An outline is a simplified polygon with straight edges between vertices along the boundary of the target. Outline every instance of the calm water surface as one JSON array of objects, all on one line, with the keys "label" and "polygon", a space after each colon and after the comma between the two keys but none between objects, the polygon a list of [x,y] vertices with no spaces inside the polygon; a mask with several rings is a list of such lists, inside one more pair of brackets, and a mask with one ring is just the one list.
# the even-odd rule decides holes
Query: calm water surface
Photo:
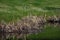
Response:
[{"label": "calm water surface", "polygon": [[[19,38],[23,38],[24,35],[21,33],[22,34],[18,33],[0,33],[0,40],[5,40],[12,37],[12,38],[16,37],[18,39]],[[52,27],[50,28],[55,27],[59,27],[60,29],[60,24],[48,24],[44,25],[44,28],[49,27]],[[44,31],[45,30],[41,31],[44,32]],[[32,34],[33,34],[33,33],[32,32]]]}]

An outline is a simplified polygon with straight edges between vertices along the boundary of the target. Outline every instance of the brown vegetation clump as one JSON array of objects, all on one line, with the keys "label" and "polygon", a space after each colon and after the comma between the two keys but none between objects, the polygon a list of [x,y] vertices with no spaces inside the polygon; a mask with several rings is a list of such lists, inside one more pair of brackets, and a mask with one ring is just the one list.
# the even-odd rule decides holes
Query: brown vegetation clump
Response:
[{"label": "brown vegetation clump", "polygon": [[44,23],[46,22],[44,18],[45,17],[39,16],[41,17],[35,16],[28,16],[24,17],[20,20],[15,23],[14,22],[12,23],[4,24],[0,24],[0,32],[14,32],[25,33],[23,34],[28,33],[34,33],[41,32],[41,31],[43,28]]},{"label": "brown vegetation clump", "polygon": [[48,19],[46,19],[47,22],[55,24],[53,23],[59,23],[60,25],[60,16],[59,16],[53,15],[55,16],[49,16]]},{"label": "brown vegetation clump", "polygon": [[58,16],[50,16],[46,18],[42,16],[26,16],[24,17],[20,20],[15,23],[13,22],[11,22],[7,24],[4,22],[0,23],[0,32],[15,32],[27,34],[28,33],[37,33],[42,31],[44,27],[44,24],[49,23],[60,23],[60,17]]},{"label": "brown vegetation clump", "polygon": [[[38,16],[28,16],[21,19],[20,22],[17,22],[17,24],[19,25],[21,30],[26,32],[27,31],[28,33],[37,33],[37,32],[40,32],[43,29],[43,26],[46,21],[45,21],[44,17],[38,17]],[[40,29],[42,29],[40,30]],[[25,31],[26,30],[26,31]]]}]

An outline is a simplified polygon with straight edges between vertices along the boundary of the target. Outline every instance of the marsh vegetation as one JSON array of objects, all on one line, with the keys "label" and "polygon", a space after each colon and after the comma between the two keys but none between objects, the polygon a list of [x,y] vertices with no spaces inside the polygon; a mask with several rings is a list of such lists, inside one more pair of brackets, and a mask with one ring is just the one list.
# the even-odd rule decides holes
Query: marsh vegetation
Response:
[{"label": "marsh vegetation", "polygon": [[[19,35],[22,33],[25,35],[24,33],[26,33],[28,35],[28,34],[30,35],[25,38],[27,39],[25,40],[40,40],[40,39],[44,40],[44,39],[48,40],[51,39],[49,40],[53,39],[51,40],[60,39],[60,0],[0,0],[0,39],[3,40],[20,40],[19,38],[21,38]],[[21,40],[24,39],[23,40],[25,39],[24,37],[26,36],[22,37],[23,38]],[[4,32],[6,33],[3,33]],[[15,33],[12,33],[13,32]]]}]

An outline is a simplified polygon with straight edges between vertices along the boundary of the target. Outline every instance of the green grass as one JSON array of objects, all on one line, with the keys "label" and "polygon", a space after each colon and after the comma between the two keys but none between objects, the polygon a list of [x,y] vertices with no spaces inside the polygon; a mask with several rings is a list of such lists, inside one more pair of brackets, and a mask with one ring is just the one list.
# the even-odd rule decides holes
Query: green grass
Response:
[{"label": "green grass", "polygon": [[[56,8],[60,7],[60,0],[52,0],[54,1],[50,0],[0,0],[0,22],[3,20],[7,22],[13,21],[17,21],[17,20],[22,18],[24,16],[30,15],[30,14],[39,16],[42,15],[46,14],[47,16],[56,15],[60,15],[60,12],[56,11],[51,11],[47,10],[49,11],[43,9],[43,8],[48,7],[58,7]],[[40,10],[40,8],[41,8],[41,9]]]}]

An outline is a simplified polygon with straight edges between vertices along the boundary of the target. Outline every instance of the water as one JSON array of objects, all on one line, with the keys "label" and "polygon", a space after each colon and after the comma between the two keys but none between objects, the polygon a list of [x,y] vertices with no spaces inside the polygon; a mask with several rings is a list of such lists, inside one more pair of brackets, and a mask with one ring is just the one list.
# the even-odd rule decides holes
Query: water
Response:
[{"label": "water", "polygon": [[[7,40],[10,39],[10,40],[15,40],[15,39],[17,40],[18,39],[22,38],[23,40],[26,40],[26,37],[28,34],[22,34],[22,33],[0,33],[0,40]],[[60,24],[57,23],[56,24],[46,24],[44,25],[44,29],[42,30],[42,32],[45,32],[45,29],[47,31],[51,29],[51,31],[55,33],[56,32],[60,33],[60,30],[59,30],[60,29]],[[25,38],[24,38],[25,35]],[[54,29],[54,28],[56,28]],[[48,28],[48,29],[47,28]],[[47,29],[47,30],[46,29]],[[56,29],[56,30],[55,30]],[[32,33],[33,34],[33,33]]]}]

